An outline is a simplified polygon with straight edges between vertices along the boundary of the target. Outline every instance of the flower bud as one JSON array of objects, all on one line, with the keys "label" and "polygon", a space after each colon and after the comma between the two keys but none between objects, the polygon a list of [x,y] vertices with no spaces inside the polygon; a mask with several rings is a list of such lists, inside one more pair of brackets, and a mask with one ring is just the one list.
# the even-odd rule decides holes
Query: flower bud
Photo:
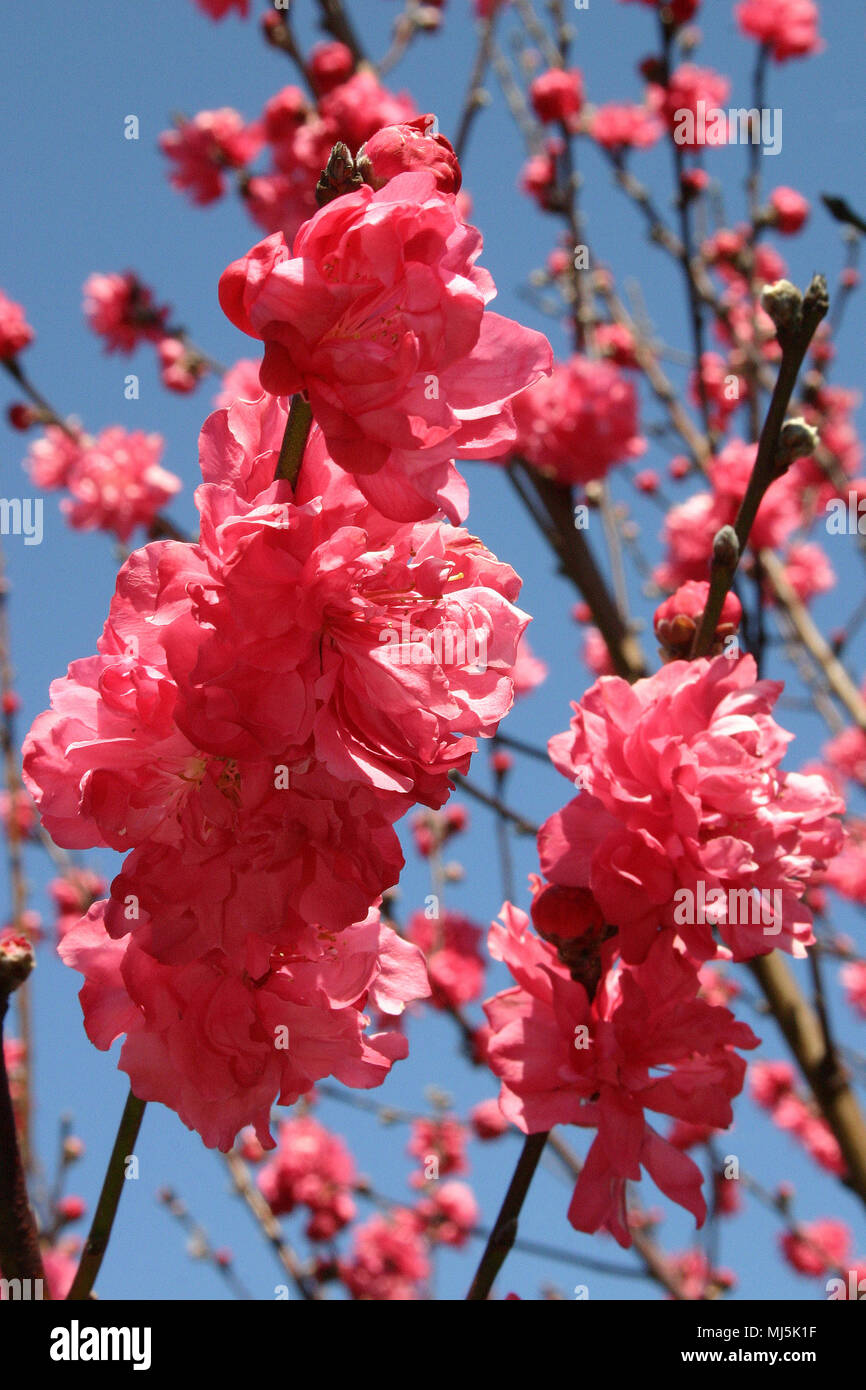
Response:
[{"label": "flower bud", "polygon": [[775,324],[781,341],[783,336],[796,329],[800,323],[802,311],[802,295],[798,288],[789,281],[782,279],[771,285],[765,286],[761,294],[761,305]]},{"label": "flower bud", "polygon": [[5,1000],[27,979],[35,965],[35,961],[32,944],[26,936],[7,929],[0,936],[0,1008],[4,1004]]}]

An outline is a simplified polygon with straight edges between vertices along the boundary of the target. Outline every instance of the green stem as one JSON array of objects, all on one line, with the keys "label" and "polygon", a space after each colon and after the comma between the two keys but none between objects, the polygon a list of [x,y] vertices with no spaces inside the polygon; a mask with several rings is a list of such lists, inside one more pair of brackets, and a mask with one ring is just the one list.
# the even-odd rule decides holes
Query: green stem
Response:
[{"label": "green stem", "polygon": [[133,1152],[147,1102],[136,1097],[130,1090],[121,1119],[99,1200],[75,1278],[67,1297],[71,1302],[89,1299],[107,1249],[126,1176],[125,1161]]},{"label": "green stem", "polygon": [[292,401],[274,480],[286,480],[294,486],[297,480],[313,419],[311,409],[307,401],[300,395],[294,395]]}]

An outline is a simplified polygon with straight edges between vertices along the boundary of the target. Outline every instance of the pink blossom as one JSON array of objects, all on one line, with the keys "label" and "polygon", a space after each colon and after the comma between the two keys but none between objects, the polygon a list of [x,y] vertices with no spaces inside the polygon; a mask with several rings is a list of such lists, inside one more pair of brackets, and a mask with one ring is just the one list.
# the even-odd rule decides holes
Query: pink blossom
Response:
[{"label": "pink blossom", "polygon": [[635,352],[636,345],[633,331],[620,323],[599,324],[596,333],[596,343],[599,353],[620,367],[637,368],[638,364]]},{"label": "pink blossom", "polygon": [[748,379],[742,372],[735,370],[735,363],[714,352],[704,352],[700,361],[700,378],[697,371],[692,371],[689,376],[689,395],[696,406],[703,405],[699,381],[703,382],[704,394],[709,406],[709,417],[711,428],[721,435],[727,430],[730,419],[748,398],[750,391]]},{"label": "pink blossom", "polygon": [[317,44],[310,53],[308,61],[309,74],[317,93],[321,97],[347,81],[352,75],[355,66],[353,54],[346,44],[336,41]]},{"label": "pink blossom", "polygon": [[309,1240],[330,1240],[356,1217],[356,1207],[351,1194],[357,1180],[354,1160],[342,1140],[308,1115],[282,1122],[278,1130],[278,1146],[272,1158],[260,1171],[257,1179],[258,1185],[275,1215],[289,1214],[299,1205],[309,1207],[310,1217],[306,1231]]},{"label": "pink blossom", "polygon": [[529,97],[536,114],[543,124],[558,123],[572,126],[583,105],[584,91],[582,75],[578,70],[565,70],[561,68],[552,68],[533,79],[529,89]]},{"label": "pink blossom", "polygon": [[7,837],[22,840],[34,839],[38,821],[38,815],[32,799],[26,791],[19,788],[11,794],[5,789],[0,790],[0,822]]},{"label": "pink blossom", "polygon": [[219,198],[225,190],[224,170],[242,168],[253,159],[261,147],[262,139],[259,127],[246,124],[237,112],[229,108],[199,112],[195,117],[160,135],[158,144],[174,166],[169,180],[174,188],[188,192],[195,203],[205,205]]},{"label": "pink blossom", "polygon": [[646,107],[619,103],[610,103],[596,108],[589,124],[589,134],[603,147],[610,150],[629,148],[646,148],[656,144],[664,129],[658,119]]},{"label": "pink blossom", "polygon": [[[700,1226],[706,1212],[698,1167],[647,1124],[645,1111],[654,1110],[684,1120],[725,1129],[732,1119],[730,1101],[741,1088],[746,1065],[733,1049],[757,1046],[755,1036],[726,1009],[711,1006],[698,997],[698,975],[684,954],[658,938],[642,964],[604,973],[594,997],[565,967],[552,946],[529,934],[527,915],[506,904],[488,939],[491,954],[509,967],[516,985],[484,1003],[493,1034],[488,1049],[489,1063],[502,1082],[500,1104],[505,1115],[525,1133],[543,1132],[556,1124],[576,1124],[597,1128],[569,1207],[569,1220],[579,1231],[609,1230],[623,1247],[631,1244],[625,1209],[626,1183],[639,1178],[644,1167],[665,1194],[692,1212]],[[604,947],[603,965],[611,960],[611,945]]]},{"label": "pink blossom", "polygon": [[509,1129],[509,1122],[502,1112],[498,1100],[490,1099],[476,1105],[470,1113],[470,1122],[475,1136],[483,1142],[490,1141],[499,1137]]},{"label": "pink blossom", "polygon": [[346,142],[353,154],[373,135],[384,126],[395,126],[413,120],[417,114],[414,103],[408,93],[392,94],[380,82],[372,71],[365,69],[357,72],[322,96],[319,103],[320,115],[334,128],[334,139]]},{"label": "pink blossom", "polygon": [[467,1135],[465,1128],[454,1116],[438,1116],[434,1118],[414,1120],[407,1152],[418,1159],[423,1166],[423,1170],[412,1175],[409,1182],[416,1187],[423,1187],[427,1181],[435,1181],[450,1174],[461,1174],[467,1171],[466,1149]]},{"label": "pink blossom", "polygon": [[406,925],[406,936],[425,954],[432,992],[431,1003],[438,1008],[459,1007],[478,998],[484,986],[485,961],[480,949],[482,930],[458,913],[446,911],[439,916],[429,919],[423,911],[413,914]]},{"label": "pink blossom", "polygon": [[169,311],[168,306],[158,307],[154,302],[153,293],[132,271],[122,273],[93,273],[84,284],[84,313],[93,332],[104,339],[106,352],[130,353],[144,340],[157,340],[162,336]]},{"label": "pink blossom", "polygon": [[823,549],[815,542],[791,542],[784,553],[784,570],[786,579],[802,602],[809,603],[816,595],[831,591],[836,585],[836,575]]},{"label": "pink blossom", "polygon": [[63,1197],[57,1202],[55,1210],[65,1223],[70,1223],[80,1219],[87,1210],[86,1204],[82,1198],[71,1194]]},{"label": "pink blossom", "polygon": [[[54,1300],[65,1300],[72,1285],[78,1266],[81,1248],[81,1240],[73,1236],[67,1236],[55,1241],[51,1246],[42,1246],[41,1255],[46,1281],[50,1296]],[[5,1296],[0,1287],[0,1300]]]},{"label": "pink blossom", "polygon": [[[454,521],[461,511],[448,496],[453,458],[497,456],[514,437],[509,400],[549,369],[550,349],[544,337],[483,309],[495,291],[491,278],[473,264],[481,248],[481,235],[458,220],[453,195],[438,193],[431,173],[400,175],[375,192],[366,186],[323,207],[299,232],[291,255],[282,235],[269,237],[223,272],[219,302],[236,327],[266,342],[261,384],[276,396],[305,390],[333,460],[354,474],[376,507],[398,520],[419,519],[440,505]],[[382,257],[382,235],[389,236],[390,254]]]},{"label": "pink blossom", "polygon": [[34,340],[34,331],[27,321],[22,307],[0,291],[0,361],[10,361]]},{"label": "pink blossom", "polygon": [[68,869],[65,875],[54,880],[48,886],[57,910],[56,925],[58,940],[62,940],[65,935],[88,911],[92,904],[102,897],[107,887],[106,881],[88,869],[73,867]]},{"label": "pink blossom", "polygon": [[567,363],[555,365],[552,375],[526,390],[514,400],[514,414],[517,430],[515,449],[540,471],[564,483],[584,483],[604,477],[613,465],[641,455],[646,444],[638,435],[637,398],[634,387],[611,361],[593,360],[575,354]]},{"label": "pink blossom", "polygon": [[199,353],[188,348],[179,337],[164,337],[158,342],[157,351],[163,385],[168,389],[183,394],[193,391],[203,376],[207,374],[208,368],[206,363]]},{"label": "pink blossom", "polygon": [[195,0],[195,2],[204,13],[215,20],[221,20],[235,8],[241,18],[246,18],[249,12],[249,0]]},{"label": "pink blossom", "polygon": [[449,1181],[435,1186],[419,1200],[415,1209],[421,1228],[428,1239],[435,1243],[461,1248],[465,1245],[480,1219],[480,1211],[472,1190],[465,1182]]},{"label": "pink blossom", "polygon": [[[721,132],[721,139],[709,117],[710,110],[723,108],[731,88],[728,79],[711,70],[687,62],[672,72],[666,88],[651,83],[649,90],[649,105],[665,122],[671,132],[677,133],[684,148],[727,142],[726,131]],[[707,118],[705,135],[700,120],[695,120],[692,131],[682,117],[688,112],[694,119],[702,111]]]},{"label": "pink blossom", "polygon": [[[660,929],[675,929],[697,961],[717,956],[714,926],[737,960],[779,948],[801,957],[812,940],[811,912],[802,899],[810,880],[840,848],[844,834],[836,817],[845,807],[821,776],[781,772],[779,765],[791,736],[774,722],[771,711],[782,685],[756,679],[754,659],[721,657],[672,663],[631,687],[618,677],[602,678],[577,704],[569,733],[554,736],[549,745],[552,762],[573,783],[579,771],[583,792],[544,824],[538,839],[542,869],[547,879],[566,887],[589,887],[610,922],[619,926],[624,959],[640,962]],[[761,922],[772,901],[772,928],[768,934],[757,920],[754,890],[773,895],[761,898]],[[697,912],[699,885],[703,895],[717,889],[714,907]],[[731,897],[732,890],[749,895],[751,907],[742,911],[743,896]]]},{"label": "pink blossom", "polygon": [[[467,767],[476,736],[490,737],[510,705],[517,643],[528,619],[513,604],[520,580],[465,532],[428,522],[396,528],[377,513],[328,458],[318,431],[309,445],[294,499],[287,484],[274,484],[248,504],[218,485],[199,489],[203,539],[194,560],[207,601],[189,619],[165,628],[166,651],[184,696],[179,725],[196,747],[215,754],[303,762],[313,750],[333,777],[376,788],[396,806],[408,794],[435,807],[448,798],[450,769]],[[237,450],[260,407],[237,404],[228,417],[215,415],[201,436],[204,476],[232,457],[225,439]],[[265,476],[271,474],[281,432],[277,411],[271,449],[255,463]],[[259,476],[245,485],[256,494]]]},{"label": "pink blossom", "polygon": [[[667,588],[675,588],[689,580],[705,580],[714,536],[723,525],[733,525],[753,469],[757,446],[736,439],[730,441],[708,465],[712,492],[700,492],[668,511],[663,534],[669,551],[666,560],[654,571],[657,582]],[[750,548],[757,551],[765,547],[779,549],[801,522],[802,477],[796,463],[766,491],[750,533]]]},{"label": "pink blossom", "polygon": [[368,1301],[414,1301],[421,1297],[420,1285],[429,1277],[430,1269],[426,1243],[419,1231],[417,1218],[410,1209],[394,1208],[387,1216],[378,1214],[354,1228],[352,1249],[348,1257],[338,1261],[339,1276],[353,1299]]},{"label": "pink blossom", "polygon": [[226,372],[222,379],[221,389],[214,399],[215,409],[227,409],[237,401],[254,402],[259,401],[263,393],[259,380],[259,358],[240,359]]},{"label": "pink blossom", "polygon": [[545,681],[547,677],[549,668],[545,662],[535,656],[526,637],[523,637],[518,648],[517,658],[513,672],[515,698],[522,698],[528,695]]},{"label": "pink blossom", "polygon": [[770,195],[769,203],[774,215],[774,225],[779,232],[788,235],[798,232],[805,223],[809,215],[810,207],[808,200],[800,193],[790,187],[778,186]]},{"label": "pink blossom", "polygon": [[82,453],[82,444],[58,426],[48,424],[42,436],[31,444],[24,464],[34,485],[46,491],[67,487],[72,472]]},{"label": "pink blossom", "polygon": [[743,0],[735,6],[735,16],[742,32],[770,48],[773,58],[780,63],[791,58],[817,54],[825,47],[818,33],[819,10],[813,0]]},{"label": "pink blossom", "polygon": [[796,1076],[793,1066],[786,1062],[768,1062],[757,1060],[752,1062],[749,1068],[750,1091],[756,1103],[765,1108],[772,1109],[784,1098],[791,1094],[794,1089]]},{"label": "pink blossom", "polygon": [[549,138],[545,143],[543,151],[529,159],[523,169],[520,182],[521,188],[536,200],[540,207],[547,212],[553,210],[558,198],[557,192],[558,178],[557,160],[564,147],[560,139]]},{"label": "pink blossom", "polygon": [[[682,658],[687,659],[701,618],[705,609],[709,592],[709,581],[687,581],[657,607],[653,619],[655,635],[660,645],[664,661]],[[736,594],[730,591],[725,597],[714,634],[714,654],[721,652],[727,638],[737,633],[742,617],[742,606]]]},{"label": "pink blossom", "polygon": [[783,1232],[779,1238],[779,1245],[788,1263],[799,1273],[817,1277],[831,1270],[843,1267],[849,1258],[851,1247],[851,1232],[845,1223],[832,1218],[825,1218],[801,1225],[796,1232],[790,1231]]},{"label": "pink blossom", "polygon": [[288,85],[271,97],[264,107],[262,115],[262,130],[265,140],[270,144],[275,146],[294,135],[300,125],[304,124],[311,114],[308,101],[302,90],[297,85]]},{"label": "pink blossom", "polygon": [[119,1035],[126,1034],[119,1062],[137,1096],[166,1104],[211,1147],[229,1150],[239,1130],[251,1124],[265,1150],[275,1147],[268,1125],[273,1102],[290,1105],[328,1075],[350,1086],[367,1088],[381,1084],[394,1061],[407,1055],[407,1040],[397,1031],[366,1035],[369,1020],[361,1010],[367,997],[394,1014],[426,989],[414,951],[378,922],[378,913],[342,933],[338,951],[327,934],[309,940],[306,952],[263,951],[251,940],[236,943],[230,953],[217,948],[183,964],[164,964],[138,946],[135,935],[113,941],[105,929],[105,903],[95,905],[59,945],[60,958],[86,976],[80,996],[89,1040],[105,1051]]},{"label": "pink blossom", "polygon": [[586,666],[596,677],[614,675],[615,668],[608,645],[601,633],[595,626],[590,626],[585,633],[582,650],[582,658]]},{"label": "pink blossom", "polygon": [[166,502],[180,490],[180,480],[159,464],[164,442],[158,434],[145,435],[142,431],[128,432],[119,427],[108,427],[79,453],[65,480],[73,499],[62,501],[61,506],[71,526],[77,529],[102,529],[115,534],[121,542],[126,542],[137,526],[149,526]]},{"label": "pink blossom", "polygon": [[462,178],[459,162],[450,143],[443,135],[431,133],[435,117],[428,114],[406,123],[381,129],[368,140],[358,153],[358,164],[364,171],[365,181],[377,189],[401,174],[426,170],[433,174],[440,192],[456,194],[460,190]]},{"label": "pink blossom", "polygon": [[671,1274],[678,1282],[682,1298],[693,1300],[701,1300],[727,1291],[736,1286],[736,1278],[730,1270],[712,1268],[705,1252],[699,1249],[692,1249],[685,1252],[668,1257],[668,1263]]}]

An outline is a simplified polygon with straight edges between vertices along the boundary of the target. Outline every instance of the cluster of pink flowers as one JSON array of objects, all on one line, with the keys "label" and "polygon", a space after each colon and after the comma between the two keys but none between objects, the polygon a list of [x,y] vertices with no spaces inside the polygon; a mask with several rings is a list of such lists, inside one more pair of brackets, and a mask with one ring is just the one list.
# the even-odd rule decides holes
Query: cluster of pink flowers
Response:
[{"label": "cluster of pink flowers", "polygon": [[[706,580],[708,559],[715,535],[722,526],[733,525],[752,472],[757,446],[732,438],[707,467],[712,491],[703,491],[672,507],[666,515],[663,536],[667,549],[666,557],[656,568],[653,576],[661,587],[673,590],[689,581]],[[766,547],[783,551],[787,577],[804,602],[832,587],[835,576],[820,546],[792,539],[810,517],[803,509],[808,504],[814,509],[816,496],[835,495],[836,490],[810,458],[799,459],[766,491],[750,534],[749,547],[754,552]]]},{"label": "cluster of pink flowers", "polygon": [[386,1215],[379,1213],[355,1228],[352,1248],[348,1257],[338,1261],[339,1277],[354,1299],[365,1301],[415,1301],[421,1297],[421,1285],[429,1278],[431,1271],[428,1246],[424,1238],[415,1212],[407,1208],[394,1208]]},{"label": "cluster of pink flowers", "polygon": [[161,368],[162,380],[167,389],[185,393],[193,390],[207,369],[202,356],[186,344],[183,330],[166,326],[170,307],[155,305],[153,291],[132,272],[118,273],[94,273],[84,284],[84,312],[90,327],[105,343],[106,351],[132,353],[142,342],[154,343]]},{"label": "cluster of pink flowers", "polygon": [[95,273],[89,276],[83,287],[85,316],[93,332],[104,339],[106,351],[130,353],[143,341],[158,341],[163,334],[166,320],[170,311],[168,306],[156,306],[151,288],[143,284],[134,273],[129,271],[124,273]]},{"label": "cluster of pink flowers", "polygon": [[329,1241],[355,1218],[357,1209],[351,1193],[358,1182],[353,1157],[342,1141],[309,1115],[280,1123],[278,1131],[278,1146],[271,1159],[258,1173],[258,1186],[276,1216],[289,1214],[299,1206],[307,1207],[310,1214],[306,1230],[307,1238],[313,1241]]},{"label": "cluster of pink flowers", "polygon": [[[467,1173],[466,1145],[468,1131],[455,1116],[440,1114],[413,1122],[408,1152],[423,1162],[423,1172],[412,1173],[409,1184],[419,1192],[413,1206],[387,1203],[388,1212],[358,1223],[358,1200],[385,1201],[358,1172],[347,1144],[310,1113],[279,1123],[277,1148],[257,1173],[257,1186],[276,1217],[288,1216],[303,1208],[307,1215],[305,1235],[316,1247],[329,1246],[312,1260],[311,1277],[321,1286],[336,1279],[353,1299],[401,1301],[421,1299],[431,1268],[430,1256],[435,1246],[463,1247],[476,1232],[481,1212],[469,1184],[450,1175]],[[494,1100],[475,1108],[473,1128],[482,1139],[498,1138],[509,1126]],[[245,1130],[239,1141],[239,1153],[252,1164],[259,1164],[265,1154],[254,1132]],[[351,1238],[345,1254],[336,1251],[339,1238]]]},{"label": "cluster of pink flowers", "polygon": [[750,1069],[750,1090],[753,1100],[769,1113],[774,1124],[797,1139],[815,1162],[827,1171],[841,1177],[847,1172],[839,1146],[828,1125],[808,1102],[797,1092],[795,1071],[789,1063],[754,1061]]},{"label": "cluster of pink flowers", "polygon": [[160,147],[172,164],[171,185],[180,191],[187,192],[197,205],[208,205],[223,196],[226,185],[225,170],[242,170],[256,155],[263,145],[263,135],[259,124],[246,125],[238,113],[230,108],[200,112],[190,120],[181,120],[175,128],[159,136]]},{"label": "cluster of pink flowers", "polygon": [[[801,1226],[795,1231],[786,1231],[779,1237],[779,1245],[787,1261],[794,1270],[806,1276],[818,1277],[832,1270],[847,1270],[851,1257],[851,1232],[844,1222],[830,1218],[816,1220]],[[860,1264],[855,1271],[857,1276],[862,1275],[864,1266]]]},{"label": "cluster of pink flowers", "polygon": [[160,465],[163,443],[161,436],[137,431],[129,432],[118,426],[108,427],[94,438],[83,435],[72,437],[58,426],[50,425],[29,450],[25,465],[35,485],[47,490],[66,488],[72,496],[61,502],[61,509],[74,529],[99,529],[109,532],[125,544],[137,527],[149,528],[165,505],[181,488],[180,479]]},{"label": "cluster of pink flowers", "polygon": [[556,365],[551,375],[523,392],[513,403],[518,435],[511,453],[521,455],[540,471],[566,484],[583,484],[604,477],[614,465],[639,456],[646,446],[639,434],[637,396],[634,386],[611,360],[593,360],[577,354],[564,363]]},{"label": "cluster of pink flowers", "polygon": [[[229,1145],[240,1126],[252,1123],[268,1145],[267,1111],[277,1095],[288,1104],[322,1076],[335,1075],[351,1085],[375,1085],[407,1045],[397,1032],[365,1037],[365,1001],[391,1017],[428,990],[422,956],[377,920],[376,899],[397,877],[402,861],[392,824],[415,801],[439,806],[450,794],[449,770],[466,770],[477,735],[491,735],[512,700],[510,673],[526,618],[513,604],[520,581],[466,533],[435,522],[396,525],[376,511],[329,456],[318,428],[308,447],[298,488],[272,480],[286,420],[284,403],[267,396],[212,415],[202,434],[201,543],[162,542],[134,553],[122,568],[98,655],[78,662],[52,688],[53,709],[37,720],[25,745],[25,774],[51,836],[67,847],[106,845],[129,853],[110,895],[64,936],[60,953],[88,977],[82,996],[89,1036],[103,1048],[125,1031],[121,1062],[138,1094],[166,1101],[211,1144]],[[406,646],[403,623],[430,636],[469,629],[487,636],[485,669],[462,666],[451,652],[425,666],[394,660]]]},{"label": "cluster of pink flowers", "polygon": [[[211,203],[226,193],[226,172],[235,174],[238,190],[253,220],[267,233],[282,232],[290,243],[304,222],[316,212],[315,187],[333,146],[340,140],[378,169],[370,183],[423,164],[434,167],[452,192],[459,188],[459,168],[447,139],[432,132],[433,116],[420,116],[408,93],[392,94],[368,67],[356,71],[353,54],[345,44],[335,41],[318,44],[308,56],[307,73],[315,94],[311,99],[297,86],[288,84],[267,101],[259,120],[247,124],[238,112],[228,108],[201,112],[160,137],[160,145],[172,164],[171,184],[201,206]],[[409,160],[394,134],[383,140],[380,134],[385,126],[402,132],[402,141],[414,143],[424,138],[423,157]],[[268,156],[265,168],[252,167],[262,151]],[[279,14],[266,17],[279,24]]]},{"label": "cluster of pink flowers", "polygon": [[[632,687],[619,678],[602,678],[575,706],[571,729],[549,741],[551,760],[581,793],[541,828],[538,847],[544,880],[535,879],[531,919],[507,903],[489,938],[490,953],[509,967],[516,985],[485,1004],[492,1032],[487,1048],[490,1065],[502,1081],[501,1105],[506,1115],[528,1134],[562,1123],[590,1126],[597,1131],[576,1187],[568,1216],[578,1230],[608,1229],[622,1245],[630,1244],[625,1185],[646,1170],[665,1193],[703,1220],[706,1211],[697,1165],[647,1123],[646,1111],[655,1110],[691,1125],[725,1128],[731,1121],[731,1100],[742,1088],[746,1064],[736,1051],[758,1044],[753,1034],[704,983],[699,967],[712,959],[746,960],[778,947],[801,957],[814,939],[805,890],[842,843],[842,801],[820,775],[783,773],[779,766],[790,738],[771,718],[780,685],[756,680],[751,657],[672,661]],[[754,909],[772,894],[772,921]]]}]

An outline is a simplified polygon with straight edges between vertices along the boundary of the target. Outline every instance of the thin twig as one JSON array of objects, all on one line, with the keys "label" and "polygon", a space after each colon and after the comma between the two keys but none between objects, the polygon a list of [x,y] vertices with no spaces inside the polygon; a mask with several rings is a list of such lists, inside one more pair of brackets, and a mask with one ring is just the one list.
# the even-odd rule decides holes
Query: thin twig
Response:
[{"label": "thin twig", "polygon": [[90,1296],[107,1249],[126,1177],[126,1160],[132,1156],[146,1106],[146,1102],[136,1097],[130,1089],[118,1129],[96,1210],[74,1280],[67,1297],[71,1301],[87,1300]]}]

